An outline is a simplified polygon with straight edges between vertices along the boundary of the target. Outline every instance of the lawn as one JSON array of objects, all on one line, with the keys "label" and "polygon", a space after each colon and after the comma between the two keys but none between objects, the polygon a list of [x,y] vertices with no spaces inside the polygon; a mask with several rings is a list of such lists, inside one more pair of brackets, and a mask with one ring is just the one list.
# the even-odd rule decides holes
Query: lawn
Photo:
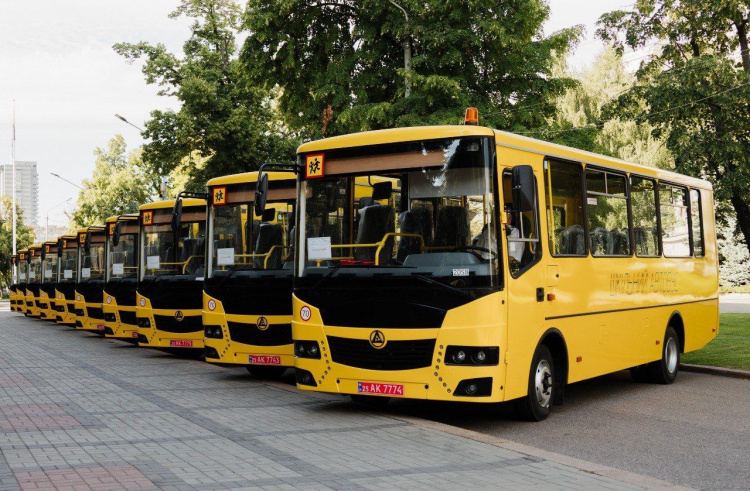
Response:
[{"label": "lawn", "polygon": [[720,327],[718,336],[702,349],[682,355],[681,360],[683,363],[716,366],[746,370],[750,370],[750,314],[731,313],[720,315]]}]

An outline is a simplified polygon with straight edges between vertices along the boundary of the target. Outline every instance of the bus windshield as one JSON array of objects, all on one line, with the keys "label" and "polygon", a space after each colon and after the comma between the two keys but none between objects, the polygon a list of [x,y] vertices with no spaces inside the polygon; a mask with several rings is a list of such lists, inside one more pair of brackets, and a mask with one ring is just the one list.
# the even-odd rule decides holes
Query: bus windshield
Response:
[{"label": "bus windshield", "polygon": [[29,283],[39,283],[41,278],[41,257],[37,254],[30,258],[29,273]]},{"label": "bus windshield", "polygon": [[22,282],[26,282],[28,274],[29,266],[28,262],[25,260],[21,260],[19,266],[19,281]]},{"label": "bus windshield", "polygon": [[138,236],[135,232],[130,234],[120,234],[118,245],[114,246],[109,238],[108,271],[108,279],[137,278],[137,269],[136,254],[138,245],[137,240]]},{"label": "bus windshield", "polygon": [[[253,203],[240,203],[213,207],[211,216],[213,236],[211,269],[208,277],[222,277],[236,271],[283,271],[284,276],[292,276],[293,252],[291,246],[293,240],[289,233],[293,230],[294,203],[277,202],[267,204],[264,221],[253,213]],[[253,216],[252,220],[248,220],[248,210]]]},{"label": "bus windshield", "polygon": [[204,262],[205,232],[205,221],[181,222],[179,230],[176,234],[169,223],[163,224],[144,226],[143,231],[142,278],[164,276],[168,275],[175,276],[199,276],[203,274]]},{"label": "bus windshield", "polygon": [[64,248],[60,260],[60,276],[58,281],[62,283],[75,283],[77,274],[76,262],[77,256],[77,248],[73,247],[73,248]]},{"label": "bus windshield", "polygon": [[84,282],[104,279],[104,243],[90,243],[89,252],[86,252],[83,246],[79,247],[79,276],[80,282]]},{"label": "bus windshield", "polygon": [[52,282],[56,282],[58,278],[58,256],[56,252],[54,253],[47,253],[44,260],[42,265],[43,273],[43,282],[47,283]]},{"label": "bus windshield", "polygon": [[412,277],[430,283],[439,282],[454,288],[499,287],[498,235],[499,221],[496,188],[496,177],[491,140],[483,138],[463,138],[374,147],[369,151],[348,151],[343,156],[327,155],[326,177],[305,180],[300,191],[300,210],[305,210],[299,222],[301,253],[297,274],[301,277]]}]

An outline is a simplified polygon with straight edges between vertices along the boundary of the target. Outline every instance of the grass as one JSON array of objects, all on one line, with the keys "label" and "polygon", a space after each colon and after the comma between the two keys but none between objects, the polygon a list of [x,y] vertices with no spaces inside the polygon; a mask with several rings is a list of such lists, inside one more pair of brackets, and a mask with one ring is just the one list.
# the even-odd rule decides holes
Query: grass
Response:
[{"label": "grass", "polygon": [[682,355],[681,361],[685,363],[714,366],[746,370],[750,370],[750,314],[729,313],[720,315],[720,327],[718,336],[702,349]]}]

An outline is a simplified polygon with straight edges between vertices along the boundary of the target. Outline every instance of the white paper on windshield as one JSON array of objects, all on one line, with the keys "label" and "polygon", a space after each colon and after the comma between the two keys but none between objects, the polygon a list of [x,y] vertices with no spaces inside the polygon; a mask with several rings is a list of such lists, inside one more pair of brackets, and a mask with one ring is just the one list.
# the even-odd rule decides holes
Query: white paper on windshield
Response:
[{"label": "white paper on windshield", "polygon": [[65,269],[64,272],[64,279],[72,279],[73,275],[72,273],[72,269]]},{"label": "white paper on windshield", "polygon": [[20,275],[20,279],[23,280],[27,279],[26,278],[26,274],[25,273],[21,273]]},{"label": "white paper on windshield", "polygon": [[52,270],[50,269],[46,269],[44,272],[44,277],[47,278],[51,278],[52,276]]},{"label": "white paper on windshield", "polygon": [[90,278],[91,276],[91,268],[82,268],[81,271],[81,278]]},{"label": "white paper on windshield", "polygon": [[332,259],[331,237],[318,237],[316,238],[307,238],[307,246],[308,260],[323,260]]},{"label": "white paper on windshield", "polygon": [[147,256],[147,269],[159,269],[160,267],[160,258],[157,254],[157,256]]},{"label": "white paper on windshield", "polygon": [[235,253],[234,248],[217,248],[217,265],[220,266],[232,265],[235,264]]},{"label": "white paper on windshield", "polygon": [[112,274],[115,275],[123,275],[124,273],[124,263],[113,263],[112,268]]},{"label": "white paper on windshield", "polygon": [[34,271],[30,271],[29,274],[29,278],[31,279],[35,279],[35,273]]}]

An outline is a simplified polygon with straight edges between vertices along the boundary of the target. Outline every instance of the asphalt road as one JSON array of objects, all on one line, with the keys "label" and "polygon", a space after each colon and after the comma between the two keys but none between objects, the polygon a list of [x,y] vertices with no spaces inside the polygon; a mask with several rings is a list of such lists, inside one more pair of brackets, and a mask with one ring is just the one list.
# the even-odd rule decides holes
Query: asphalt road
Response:
[{"label": "asphalt road", "polygon": [[720,297],[720,313],[750,313],[750,294],[727,294]]},{"label": "asphalt road", "polygon": [[480,405],[402,401],[390,404],[383,411],[421,417],[530,445],[538,448],[700,489],[749,489],[750,482],[750,381],[701,374],[681,372],[673,385],[665,386],[633,383],[626,371],[571,385],[567,388],[565,405],[555,407],[549,419],[540,423],[524,423],[516,420],[510,404]]}]

